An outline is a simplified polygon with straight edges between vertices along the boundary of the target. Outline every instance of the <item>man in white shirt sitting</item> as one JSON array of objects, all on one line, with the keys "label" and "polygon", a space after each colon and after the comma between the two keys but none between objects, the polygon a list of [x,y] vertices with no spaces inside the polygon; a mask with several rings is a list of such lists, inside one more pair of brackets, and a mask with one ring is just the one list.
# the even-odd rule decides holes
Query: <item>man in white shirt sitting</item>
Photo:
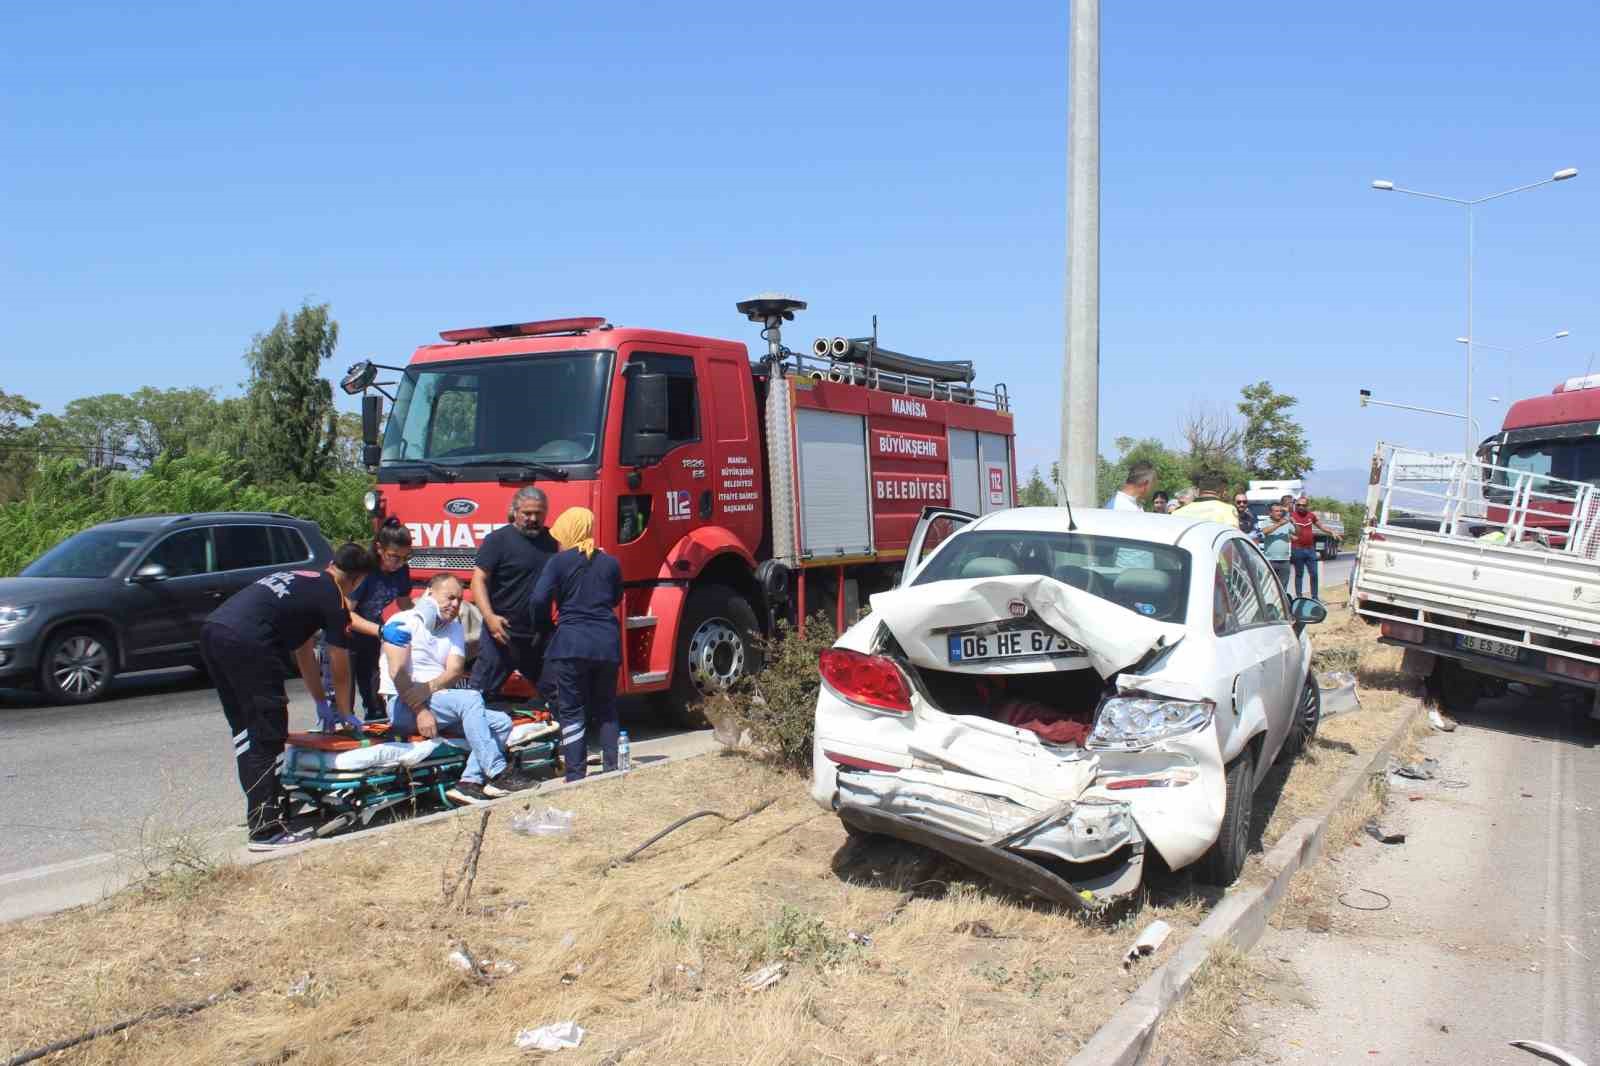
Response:
[{"label": "man in white shirt sitting", "polygon": [[459,782],[445,793],[452,801],[463,804],[481,804],[537,783],[509,768],[505,750],[513,725],[507,714],[487,708],[480,691],[452,687],[465,673],[465,637],[459,616],[463,591],[460,581],[447,573],[435,576],[413,609],[396,613],[382,626],[382,667],[379,690],[387,699],[392,730],[403,736],[415,732],[430,739],[442,735],[465,737],[471,753]]},{"label": "man in white shirt sitting", "polygon": [[1156,469],[1150,461],[1140,460],[1132,464],[1122,486],[1105,505],[1106,509],[1117,511],[1142,511],[1141,499],[1152,491],[1156,477]]}]

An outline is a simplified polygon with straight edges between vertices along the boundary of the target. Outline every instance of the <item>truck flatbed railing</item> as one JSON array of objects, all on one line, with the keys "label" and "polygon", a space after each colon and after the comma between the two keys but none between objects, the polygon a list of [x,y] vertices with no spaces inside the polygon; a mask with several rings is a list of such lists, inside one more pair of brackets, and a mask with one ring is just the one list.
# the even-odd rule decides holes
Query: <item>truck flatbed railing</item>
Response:
[{"label": "truck flatbed railing", "polygon": [[1393,527],[1435,533],[1445,537],[1547,551],[1593,559],[1600,553],[1600,491],[1592,484],[1558,478],[1534,471],[1494,465],[1464,456],[1425,452],[1380,442],[1374,457],[1375,469],[1382,472],[1369,488],[1368,513],[1374,528]]},{"label": "truck flatbed railing", "polygon": [[1010,411],[1008,391],[1004,383],[997,383],[991,388],[982,388],[958,381],[944,381],[916,374],[894,372],[853,362],[820,357],[809,352],[789,351],[787,364],[789,372],[814,379],[852,384],[891,394],[979,406],[1002,412]]}]

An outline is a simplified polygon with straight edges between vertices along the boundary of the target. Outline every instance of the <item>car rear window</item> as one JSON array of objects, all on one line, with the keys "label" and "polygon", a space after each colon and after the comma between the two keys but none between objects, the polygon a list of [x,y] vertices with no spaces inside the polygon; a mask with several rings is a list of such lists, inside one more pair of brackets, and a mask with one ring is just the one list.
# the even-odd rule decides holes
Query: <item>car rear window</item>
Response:
[{"label": "car rear window", "polygon": [[282,564],[306,561],[311,558],[312,553],[300,531],[291,527],[275,526],[269,528],[272,542],[274,564]]},{"label": "car rear window", "polygon": [[912,582],[918,586],[945,580],[1017,575],[1048,576],[1146,616],[1179,623],[1185,618],[1189,580],[1190,554],[1185,550],[1169,545],[1073,533],[975,530],[956,533],[931,559]]},{"label": "car rear window", "polygon": [[276,562],[269,534],[269,527],[257,525],[222,525],[214,527],[213,533],[216,543],[218,568],[224,571],[246,569],[270,566]]}]

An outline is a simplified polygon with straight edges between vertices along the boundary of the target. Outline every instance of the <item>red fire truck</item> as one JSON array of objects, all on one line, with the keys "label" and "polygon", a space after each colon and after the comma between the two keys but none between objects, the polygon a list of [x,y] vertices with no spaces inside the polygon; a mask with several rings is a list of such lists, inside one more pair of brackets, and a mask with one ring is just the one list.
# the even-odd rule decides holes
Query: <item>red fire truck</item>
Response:
[{"label": "red fire truck", "polygon": [[[922,509],[933,504],[980,513],[1013,505],[1015,486],[1013,419],[1005,386],[977,387],[970,362],[927,360],[881,349],[874,338],[819,338],[809,352],[792,352],[782,344],[781,328],[805,302],[767,293],[736,306],[762,329],[768,352],[754,363],[742,343],[577,318],[444,331],[440,343],[419,347],[405,367],[352,366],[343,383],[347,392],[362,393],[366,458],[378,477],[367,506],[375,520],[397,515],[414,533],[413,573],[422,580],[442,570],[468,577],[481,539],[506,520],[511,496],[534,483],[549,496],[551,520],[569,506],[584,505],[596,514],[598,541],[621,562],[625,583],[621,693],[664,695],[677,713],[759,665],[752,639],[782,618],[799,619],[821,609],[842,621],[868,595],[891,585]],[[388,395],[392,408],[380,443],[381,398]],[[380,369],[399,371],[398,381],[376,382]]]}]

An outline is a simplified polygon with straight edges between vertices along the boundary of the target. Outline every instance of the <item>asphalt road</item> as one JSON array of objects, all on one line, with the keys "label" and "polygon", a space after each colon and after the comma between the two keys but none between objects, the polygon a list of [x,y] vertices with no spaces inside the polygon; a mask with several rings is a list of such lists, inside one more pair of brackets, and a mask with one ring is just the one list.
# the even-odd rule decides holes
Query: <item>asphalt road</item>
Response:
[{"label": "asphalt road", "polygon": [[[152,672],[119,679],[107,701],[78,707],[44,706],[33,693],[0,689],[0,880],[9,874],[135,848],[144,834],[167,837],[175,831],[220,831],[242,823],[244,814],[228,730],[215,694],[196,671],[186,670]],[[682,732],[667,727],[643,702],[625,701],[621,712],[631,740],[645,742]],[[290,682],[290,729],[313,729],[316,714],[301,684]]]},{"label": "asphalt road", "polygon": [[1534,1056],[1508,1046],[1511,1039],[1543,1040],[1593,1063],[1600,1057],[1600,853],[1600,728],[1548,698],[1514,697],[1479,705],[1452,734],[1437,734],[1423,745],[1441,763],[1440,782],[1397,782],[1385,825],[1407,833],[1404,844],[1382,845],[1368,838],[1334,858],[1336,889],[1323,903],[1332,928],[1322,934],[1302,928],[1271,930],[1252,955],[1268,972],[1268,991],[1234,1023],[1262,1041],[1249,1063],[1381,1064],[1536,1063]]}]

